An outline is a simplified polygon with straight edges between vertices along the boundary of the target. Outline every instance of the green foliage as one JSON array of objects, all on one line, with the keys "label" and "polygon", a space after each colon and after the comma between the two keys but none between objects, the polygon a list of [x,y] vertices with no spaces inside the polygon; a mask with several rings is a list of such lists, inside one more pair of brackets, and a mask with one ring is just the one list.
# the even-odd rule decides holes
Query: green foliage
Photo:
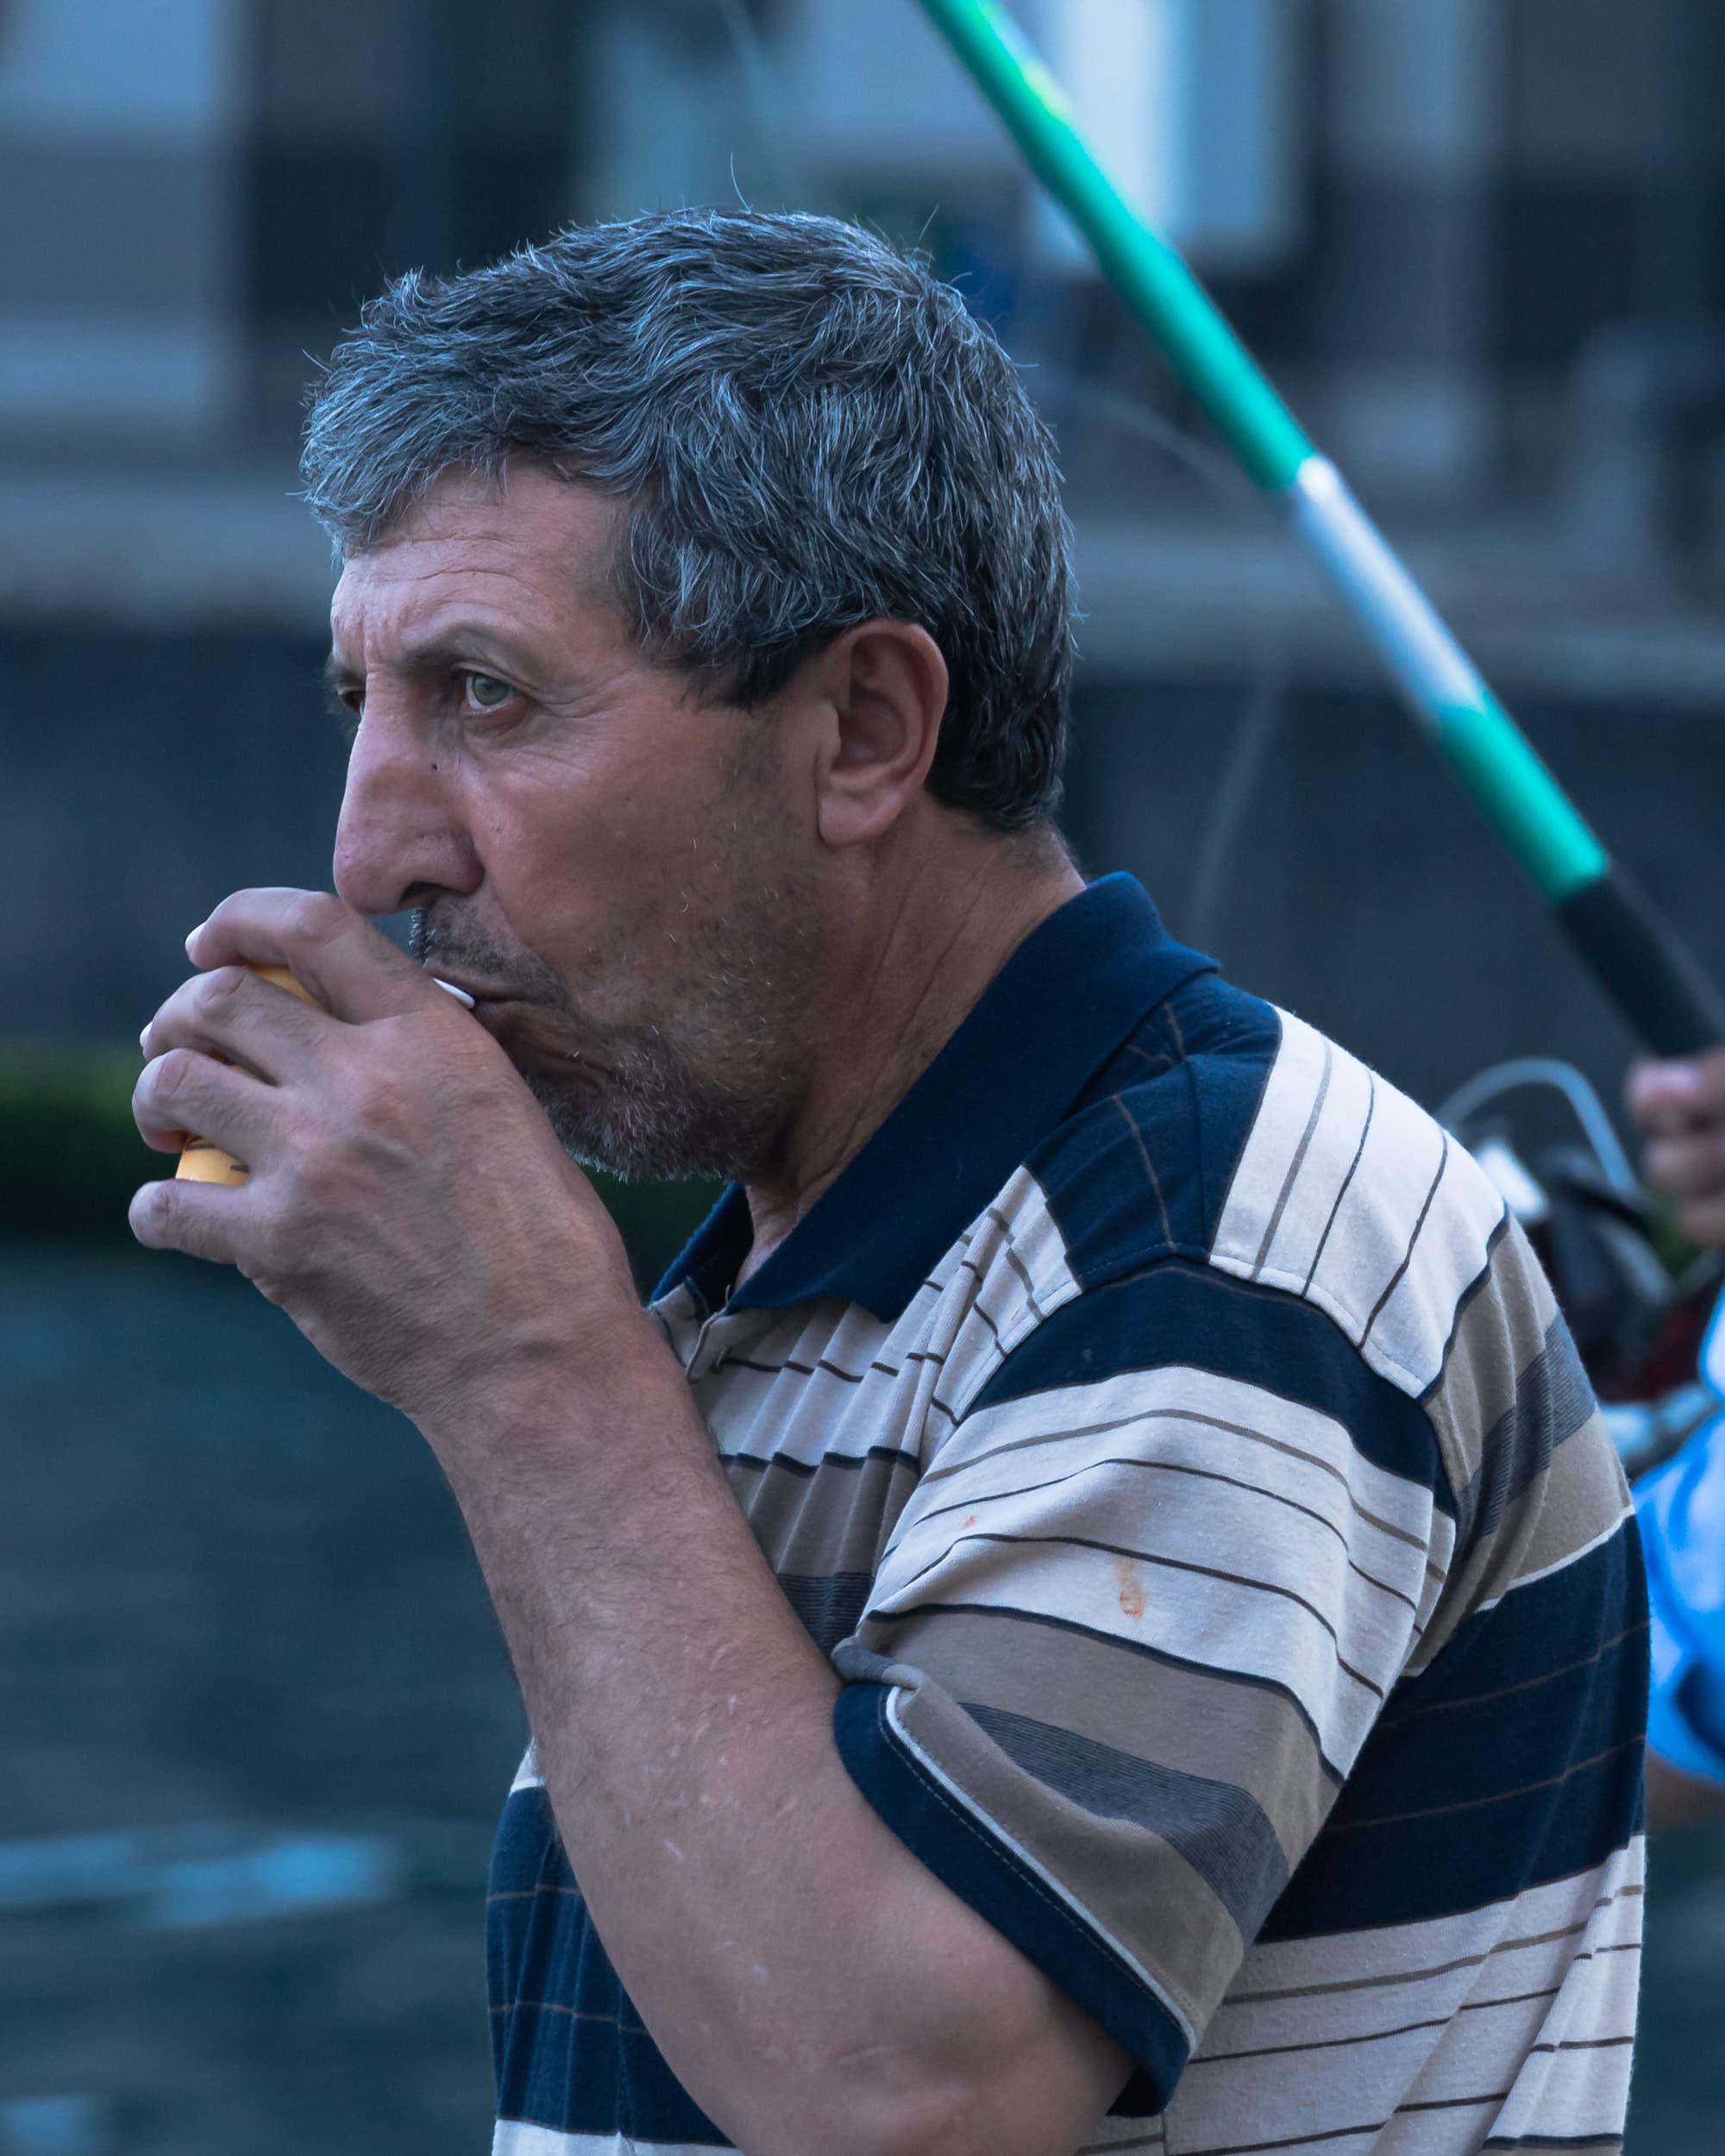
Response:
[{"label": "green foliage", "polygon": [[[126,1237],[128,1200],[139,1184],[172,1172],[172,1162],[145,1147],[133,1122],[129,1095],[141,1064],[135,1051],[0,1048],[0,1235],[10,1239],[97,1241]],[[706,1181],[629,1186],[599,1175],[594,1183],[618,1225],[643,1289],[650,1288],[717,1196],[718,1185]]]},{"label": "green foliage", "polygon": [[7,1236],[59,1238],[124,1235],[127,1202],[136,1186],[163,1172],[162,1158],[144,1146],[131,1117],[130,1092],[141,1064],[135,1050],[0,1050],[0,1232]]}]

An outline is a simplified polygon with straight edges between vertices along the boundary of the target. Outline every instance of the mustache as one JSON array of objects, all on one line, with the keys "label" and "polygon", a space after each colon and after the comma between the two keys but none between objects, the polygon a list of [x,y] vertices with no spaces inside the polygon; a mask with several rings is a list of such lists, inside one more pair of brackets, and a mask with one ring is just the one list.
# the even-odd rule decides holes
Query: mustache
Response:
[{"label": "mustache", "polygon": [[448,970],[459,970],[500,987],[518,988],[530,997],[566,1006],[569,1000],[567,985],[555,970],[531,951],[519,947],[505,949],[484,934],[475,933],[471,924],[439,921],[431,908],[416,907],[410,912],[407,954],[423,966],[435,958]]}]

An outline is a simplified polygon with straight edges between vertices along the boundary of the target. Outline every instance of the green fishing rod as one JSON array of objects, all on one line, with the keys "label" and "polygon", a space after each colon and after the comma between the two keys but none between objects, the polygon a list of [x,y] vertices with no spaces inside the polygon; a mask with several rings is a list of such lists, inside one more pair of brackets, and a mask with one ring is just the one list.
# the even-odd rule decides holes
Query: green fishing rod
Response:
[{"label": "green fishing rod", "polygon": [[1725,1003],[1672,928],[1612,860],[1328,459],[1319,453],[1176,251],[1134,213],[1085,144],[1063,93],[994,0],[922,0],[922,5],[1022,150],[1033,171],[1088,242],[1102,270],[1262,492],[1278,504],[1376,648],[1408,711],[1548,902],[1578,953],[1646,1044],[1660,1056],[1688,1055],[1725,1040]]}]

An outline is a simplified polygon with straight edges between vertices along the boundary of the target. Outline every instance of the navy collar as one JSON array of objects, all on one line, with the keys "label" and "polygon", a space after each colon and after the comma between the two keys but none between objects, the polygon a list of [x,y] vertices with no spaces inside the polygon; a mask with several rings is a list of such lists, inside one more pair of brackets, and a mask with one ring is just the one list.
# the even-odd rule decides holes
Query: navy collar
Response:
[{"label": "navy collar", "polygon": [[[1086,887],[1024,939],[931,1064],[828,1189],[729,1301],[729,1309],[775,1308],[832,1295],[858,1303],[887,1323],[900,1314],[943,1253],[986,1206],[1039,1142],[1058,1126],[1089,1081],[1151,1010],[1215,962],[1174,942],[1136,879],[1117,873]],[[687,1282],[709,1309],[724,1295],[749,1249],[752,1229],[743,1189],[733,1183],[656,1291],[656,1300]]]}]

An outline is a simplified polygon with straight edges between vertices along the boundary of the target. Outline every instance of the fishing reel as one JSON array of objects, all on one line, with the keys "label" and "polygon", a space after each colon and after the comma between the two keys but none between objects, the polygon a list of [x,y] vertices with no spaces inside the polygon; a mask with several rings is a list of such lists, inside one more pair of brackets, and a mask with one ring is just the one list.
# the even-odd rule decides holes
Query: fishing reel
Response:
[{"label": "fishing reel", "polygon": [[1521,1058],[1493,1067],[1461,1086],[1439,1107],[1438,1119],[1473,1155],[1527,1234],[1546,1269],[1628,1473],[1639,1476],[1667,1457],[1721,1408],[1718,1397],[1697,1376],[1701,1346],[1725,1272],[1725,1256],[1692,1250],[1675,1236],[1664,1209],[1641,1185],[1600,1098],[1579,1071],[1553,1058]]}]

